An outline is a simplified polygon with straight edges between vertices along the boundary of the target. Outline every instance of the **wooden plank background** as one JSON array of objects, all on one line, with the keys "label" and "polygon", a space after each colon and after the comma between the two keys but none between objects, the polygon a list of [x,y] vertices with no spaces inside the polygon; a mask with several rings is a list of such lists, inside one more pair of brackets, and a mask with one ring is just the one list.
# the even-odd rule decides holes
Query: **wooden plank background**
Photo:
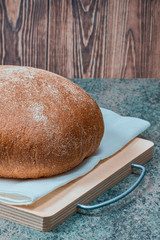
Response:
[{"label": "wooden plank background", "polygon": [[24,65],[36,67],[52,71],[69,78],[160,78],[160,1],[158,0],[59,0],[0,0],[0,64]]}]

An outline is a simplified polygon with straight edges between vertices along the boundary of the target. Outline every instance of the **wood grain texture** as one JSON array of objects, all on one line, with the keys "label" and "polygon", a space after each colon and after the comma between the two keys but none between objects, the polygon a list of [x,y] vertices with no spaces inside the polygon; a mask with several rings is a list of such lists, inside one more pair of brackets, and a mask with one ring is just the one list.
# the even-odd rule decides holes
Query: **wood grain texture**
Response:
[{"label": "wood grain texture", "polygon": [[37,67],[41,68],[46,69],[47,63],[48,54],[47,49],[47,29],[48,9],[48,5],[47,1],[36,1],[28,0],[24,1],[16,0],[0,0],[1,26],[0,32],[1,34],[1,64],[22,65]]},{"label": "wood grain texture", "polygon": [[73,55],[73,19],[72,2],[71,0],[63,1],[54,1],[50,0],[49,3],[49,13],[48,34],[48,69],[57,73],[63,76],[69,77],[73,77],[74,75],[73,60],[74,62]]},{"label": "wood grain texture", "polygon": [[0,64],[10,64],[31,66],[49,70],[69,78],[160,78],[160,73],[159,69],[160,63],[160,0],[61,0],[0,0]]}]

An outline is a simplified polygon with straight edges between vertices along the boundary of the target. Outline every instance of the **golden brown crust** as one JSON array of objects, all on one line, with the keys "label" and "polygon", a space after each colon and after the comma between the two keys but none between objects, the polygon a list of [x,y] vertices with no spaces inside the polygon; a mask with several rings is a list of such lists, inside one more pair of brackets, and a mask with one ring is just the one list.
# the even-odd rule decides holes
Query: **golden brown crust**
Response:
[{"label": "golden brown crust", "polygon": [[9,66],[0,66],[0,177],[19,178],[35,178],[53,176],[69,170],[73,168],[83,161],[86,157],[91,155],[98,147],[102,138],[104,130],[103,118],[100,109],[96,103],[86,92],[70,81],[58,75],[47,71],[29,67]]}]

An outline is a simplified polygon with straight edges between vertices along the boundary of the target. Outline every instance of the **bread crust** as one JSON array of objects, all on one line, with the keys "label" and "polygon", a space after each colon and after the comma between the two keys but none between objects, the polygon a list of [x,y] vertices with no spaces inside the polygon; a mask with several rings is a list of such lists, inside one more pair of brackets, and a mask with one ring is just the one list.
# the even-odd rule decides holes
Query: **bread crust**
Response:
[{"label": "bread crust", "polygon": [[54,176],[70,170],[80,164],[84,159],[92,154],[99,146],[103,136],[104,128],[103,118],[100,110],[96,102],[83,90],[75,84],[68,80],[56,74],[47,71],[29,67],[11,66],[0,66],[0,177],[13,178],[36,178]]}]

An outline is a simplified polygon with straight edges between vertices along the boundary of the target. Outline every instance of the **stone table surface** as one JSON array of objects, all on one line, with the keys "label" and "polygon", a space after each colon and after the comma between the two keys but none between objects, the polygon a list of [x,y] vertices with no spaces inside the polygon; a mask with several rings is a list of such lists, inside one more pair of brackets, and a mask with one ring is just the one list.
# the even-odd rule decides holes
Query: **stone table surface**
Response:
[{"label": "stone table surface", "polygon": [[[148,120],[151,124],[151,127],[140,136],[154,142],[154,155],[152,160],[145,164],[146,170],[146,174],[143,180],[138,187],[134,191],[124,198],[109,206],[87,212],[76,213],[71,217],[50,232],[40,232],[35,230],[7,220],[0,219],[0,240],[26,240],[30,239],[37,240],[48,240],[55,239],[60,240],[64,239],[75,240],[92,240],[96,239],[103,240],[117,240],[129,240],[133,239],[138,240],[160,240],[160,80],[158,79],[86,79],[82,80],[78,79],[74,79],[73,81],[83,88],[85,90],[96,100],[100,107],[104,107],[123,115],[136,117]],[[134,183],[137,177],[132,174],[106,192],[93,202],[92,203],[98,203],[117,196]]]}]

